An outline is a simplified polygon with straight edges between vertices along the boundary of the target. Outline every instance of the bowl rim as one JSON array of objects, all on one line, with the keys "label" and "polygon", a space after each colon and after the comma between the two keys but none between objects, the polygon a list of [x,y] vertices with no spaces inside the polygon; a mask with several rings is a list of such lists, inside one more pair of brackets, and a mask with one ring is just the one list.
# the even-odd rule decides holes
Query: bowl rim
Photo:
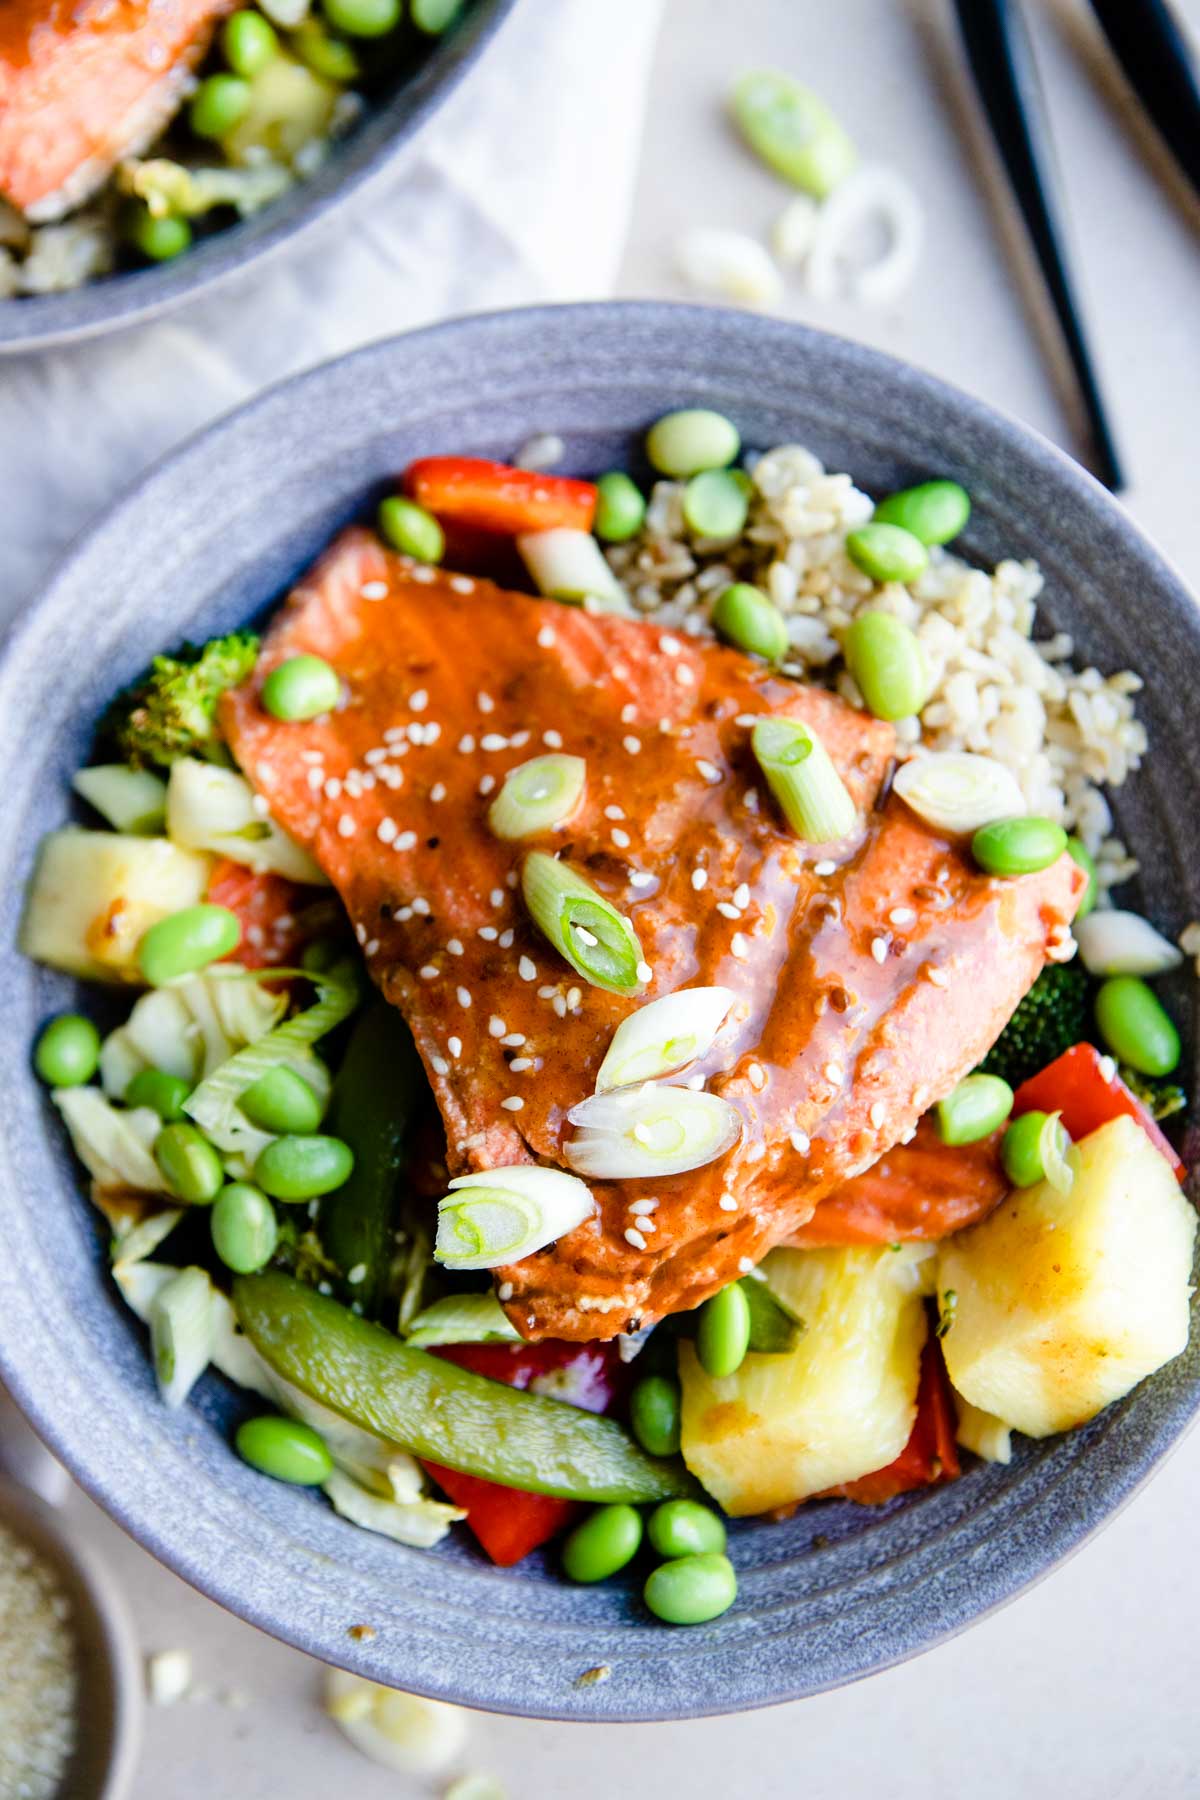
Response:
[{"label": "bowl rim", "polygon": [[[0,303],[0,358],[34,354],[94,340],[153,321],[242,277],[247,279],[290,247],[330,223],[346,203],[363,204],[395,174],[395,166],[483,54],[519,0],[474,0],[474,5],[445,39],[434,40],[424,59],[385,100],[375,104],[368,100],[366,117],[334,150],[331,169],[337,178],[325,186],[318,177],[303,180],[264,211],[261,228],[251,239],[243,229],[254,221],[237,221],[196,245],[175,261],[119,273],[62,293],[16,297]],[[385,119],[393,105],[410,95],[418,76],[431,67],[437,72],[389,130],[368,146],[357,143],[364,128]]]},{"label": "bowl rim", "polygon": [[[566,322],[584,336],[589,325],[653,327],[663,333],[686,328],[699,317],[794,346],[865,373],[902,396],[924,394],[929,403],[980,427],[995,451],[1003,445],[1017,455],[1022,470],[1071,493],[1170,595],[1171,611],[1193,606],[1185,583],[1106,490],[1066,454],[1020,422],[923,370],[865,346],[787,321],[755,319],[724,309],[661,301],[619,301],[545,306],[469,315],[385,339],[276,384],[245,405],[195,434],[135,483],[74,540],[0,653],[0,692],[35,648],[40,618],[94,542],[133,520],[160,480],[192,463],[199,474],[227,434],[241,432],[342,380],[349,366],[414,356],[453,337],[476,347],[513,330],[534,334]],[[727,1699],[707,1692],[693,1701],[672,1694],[669,1705],[625,1696],[617,1706],[594,1709],[569,1699],[518,1707],[448,1680],[413,1679],[412,1689],[488,1710],[563,1721],[611,1719],[628,1722],[707,1716],[779,1703],[861,1679],[942,1643],[1019,1596],[1098,1533],[1137,1492],[1195,1423],[1200,1403],[1200,1381],[1188,1376],[1185,1391],[1172,1393],[1156,1418],[1145,1417],[1133,1459],[1101,1481],[1102,1497],[1084,1495],[1069,1519],[1061,1519],[981,1594],[943,1619],[919,1621],[889,1650],[841,1673],[814,1680],[797,1667],[755,1697]],[[130,1506],[128,1488],[95,1472],[79,1433],[61,1441],[51,1409],[42,1404],[33,1367],[20,1367],[19,1347],[0,1343],[0,1371],[19,1403],[89,1493],[169,1567],[236,1614],[295,1647],[378,1679],[378,1668],[361,1647],[331,1641],[267,1597],[232,1590],[222,1573],[165,1536],[155,1518]],[[1128,1400],[1101,1414],[1101,1433],[1123,1418]],[[1200,618],[1189,615],[1187,629],[1200,656]]]}]

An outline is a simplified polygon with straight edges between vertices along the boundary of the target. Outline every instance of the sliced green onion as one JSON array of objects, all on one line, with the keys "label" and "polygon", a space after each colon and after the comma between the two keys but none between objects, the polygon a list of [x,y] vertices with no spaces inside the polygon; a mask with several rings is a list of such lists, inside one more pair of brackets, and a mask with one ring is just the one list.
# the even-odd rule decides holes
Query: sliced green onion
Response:
[{"label": "sliced green onion", "polygon": [[596,540],[589,532],[567,527],[558,527],[538,532],[519,534],[516,540],[518,550],[539,592],[549,598],[575,604],[591,601],[604,610],[623,613],[631,611],[627,597],[608,564]]},{"label": "sliced green onion", "polygon": [[450,1295],[425,1308],[411,1321],[405,1340],[410,1347],[427,1349],[445,1344],[470,1343],[520,1342],[520,1334],[504,1312],[494,1292]]},{"label": "sliced green onion", "polygon": [[596,1213],[595,1200],[586,1184],[563,1171],[534,1165],[517,1165],[461,1176],[449,1184],[451,1192],[439,1202],[434,1259],[448,1269],[486,1269],[518,1261],[568,1233]]},{"label": "sliced green onion", "polygon": [[1156,976],[1178,968],[1183,960],[1182,951],[1160,934],[1141,914],[1113,909],[1094,911],[1082,918],[1076,917],[1074,929],[1082,962],[1090,974],[1104,978],[1117,975]]},{"label": "sliced green onion", "polygon": [[641,948],[631,923],[587,881],[562,862],[543,852],[530,852],[522,867],[522,892],[527,908],[540,931],[581,976],[593,985],[619,994],[637,994],[648,978]]},{"label": "sliced green onion", "polygon": [[327,973],[311,977],[319,995],[315,1005],[288,1019],[224,1061],[196,1087],[184,1104],[184,1111],[202,1127],[219,1149],[232,1148],[238,1137],[238,1103],[242,1095],[269,1071],[283,1065],[292,1066],[293,1059],[330,1031],[353,1011],[361,995],[354,966],[347,961],[338,964]]},{"label": "sliced green onion", "polygon": [[583,1175],[600,1179],[629,1179],[662,1177],[692,1171],[721,1157],[740,1140],[743,1120],[735,1107],[718,1096],[681,1087],[647,1085],[635,1090],[625,1089],[595,1096],[572,1108],[567,1116],[578,1132],[563,1150],[568,1163]]},{"label": "sliced green onion", "polygon": [[582,758],[564,754],[552,754],[531,759],[510,770],[488,812],[488,826],[495,836],[505,840],[514,840],[548,831],[566,823],[576,811],[583,796],[586,782],[586,763]]},{"label": "sliced green onion", "polygon": [[1047,1115],[1038,1140],[1038,1146],[1046,1182],[1058,1192],[1065,1194],[1072,1188],[1075,1177],[1075,1167],[1072,1158],[1072,1142],[1062,1122],[1061,1111],[1056,1111]]},{"label": "sliced green onion", "polygon": [[792,718],[762,718],[753,728],[752,748],[770,789],[794,832],[809,843],[826,843],[846,836],[855,826],[858,816],[856,807],[837,770],[817,735],[806,725]]},{"label": "sliced green onion", "polygon": [[136,835],[151,835],[163,831],[166,805],[166,785],[160,777],[148,770],[133,769],[123,764],[93,766],[79,770],[72,779],[73,789],[103,816],[115,830]]},{"label": "sliced green onion", "polygon": [[920,755],[903,764],[895,775],[893,789],[920,818],[937,830],[955,834],[972,834],[982,826],[997,820],[1024,814],[1027,804],[1014,774],[1003,764],[990,757],[964,752],[944,752]]},{"label": "sliced green onion", "polygon": [[214,1290],[208,1274],[197,1266],[181,1270],[159,1290],[150,1308],[152,1356],[161,1396],[166,1406],[179,1407],[211,1360],[216,1331]]},{"label": "sliced green onion", "polygon": [[597,1094],[652,1080],[680,1069],[708,1052],[735,999],[734,993],[724,986],[686,988],[648,1003],[620,1022],[598,1071],[595,1085]]}]

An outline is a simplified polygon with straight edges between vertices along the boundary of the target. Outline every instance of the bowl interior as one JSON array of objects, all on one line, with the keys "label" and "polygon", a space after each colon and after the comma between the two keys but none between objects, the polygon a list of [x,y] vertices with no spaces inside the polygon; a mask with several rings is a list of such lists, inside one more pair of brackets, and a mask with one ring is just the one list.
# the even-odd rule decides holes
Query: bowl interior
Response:
[{"label": "bowl interior", "polygon": [[256,215],[199,240],[187,254],[173,262],[125,271],[68,293],[26,297],[0,305],[0,354],[37,350],[110,331],[149,318],[211,288],[221,280],[257,262],[318,221],[371,177],[380,174],[438,107],[480,53],[516,0],[471,0],[459,21],[430,47],[418,63],[406,65],[392,80],[370,91],[365,117],[332,151],[322,166]]},{"label": "bowl interior", "polygon": [[786,324],[696,308],[630,304],[548,309],[457,322],[374,347],[276,390],[186,447],[139,487],[74,551],[10,648],[0,675],[1,765],[8,828],[0,848],[0,965],[10,1013],[0,1052],[9,1123],[0,1153],[0,1362],[5,1380],[79,1479],[146,1547],[223,1604],[304,1649],[392,1684],[486,1707],[538,1716],[633,1719],[728,1711],[800,1696],[869,1672],[936,1642],[1018,1591],[1079,1543],[1122,1503],[1187,1426],[1200,1399],[1200,1340],[1135,1394],[1068,1438],[1022,1444],[1011,1467],[974,1467],[963,1481],[875,1511],[826,1502],[782,1524],[743,1523],[731,1535],[742,1587],[736,1609],[710,1626],[674,1633],[646,1621],[632,1579],[593,1590],[569,1589],[542,1560],[496,1571],[457,1537],[432,1554],[407,1550],[343,1524],[320,1499],[265,1481],[237,1461],[227,1444],[242,1401],[217,1378],[208,1377],[179,1414],[158,1405],[142,1334],[104,1276],[105,1250],[56,1119],[28,1069],[28,1046],[43,1016],[75,1000],[72,984],[23,961],[14,947],[23,887],[40,834],[63,820],[69,785],[105,700],[157,650],[186,636],[201,637],[262,612],[345,520],[363,512],[413,454],[470,450],[505,457],[534,432],[560,433],[568,471],[591,472],[634,460],[645,424],[672,405],[711,404],[733,416],[751,447],[798,441],[875,492],[936,472],[960,478],[975,500],[966,549],[975,560],[1036,556],[1046,572],[1045,626],[1071,630],[1080,656],[1145,675],[1144,714],[1159,752],[1120,796],[1120,827],[1143,863],[1141,902],[1173,932],[1196,913],[1200,746],[1186,726],[1200,660],[1200,622],[1183,587],[1098,486],[1054,449],[962,395],[872,352]]}]

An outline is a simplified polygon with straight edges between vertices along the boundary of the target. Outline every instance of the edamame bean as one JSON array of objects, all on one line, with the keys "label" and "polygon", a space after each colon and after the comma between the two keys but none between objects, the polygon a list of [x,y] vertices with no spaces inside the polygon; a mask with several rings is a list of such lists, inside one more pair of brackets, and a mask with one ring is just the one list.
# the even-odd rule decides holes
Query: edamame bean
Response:
[{"label": "edamame bean", "polygon": [[197,88],[189,109],[189,124],[196,135],[207,139],[218,140],[233,130],[249,110],[252,96],[249,84],[240,75],[220,73],[205,78]]},{"label": "edamame bean", "polygon": [[918,714],[928,694],[928,674],[921,646],[914,632],[893,614],[870,610],[857,616],[847,632],[844,646],[847,664],[871,712],[879,719],[892,721]]},{"label": "edamame bean", "polygon": [[727,1534],[723,1521],[712,1509],[692,1500],[679,1499],[663,1502],[650,1515],[647,1531],[652,1546],[663,1558],[674,1559],[695,1554],[720,1554],[726,1550]]},{"label": "edamame bean", "polygon": [[97,1029],[90,1019],[78,1014],[64,1014],[48,1023],[39,1036],[34,1055],[34,1066],[40,1078],[52,1087],[61,1088],[81,1085],[91,1080],[99,1064],[100,1038]]},{"label": "edamame bean", "polygon": [[682,509],[685,522],[691,531],[702,538],[720,540],[732,539],[740,533],[745,525],[749,507],[749,484],[742,471],[727,469],[705,470],[688,480],[682,499]]},{"label": "edamame bean", "polygon": [[[1022,1115],[1008,1126],[1001,1143],[1001,1155],[1004,1171],[1011,1184],[1018,1188],[1030,1187],[1044,1179],[1045,1171],[1041,1146],[1041,1139],[1048,1115],[1041,1111],[1032,1111]],[[1059,1125],[1064,1139],[1067,1134]]]},{"label": "edamame bean", "polygon": [[380,504],[378,514],[380,532],[396,549],[423,563],[438,564],[445,553],[445,537],[442,527],[433,515],[415,502],[401,496],[388,496]]},{"label": "edamame bean", "polygon": [[221,1159],[216,1149],[196,1126],[185,1122],[164,1125],[154,1141],[153,1155],[174,1196],[190,1205],[207,1205],[215,1199],[225,1181]]},{"label": "edamame bean", "polygon": [[740,450],[740,433],[731,421],[715,411],[697,408],[680,410],[666,414],[651,427],[646,439],[646,454],[652,466],[661,474],[679,479],[687,479],[703,471],[724,468],[733,462]]},{"label": "edamame bean", "polygon": [[278,1415],[263,1415],[243,1422],[236,1433],[235,1444],[239,1455],[252,1467],[271,1478],[297,1485],[316,1486],[327,1480],[333,1469],[332,1457],[323,1439],[309,1425]]},{"label": "edamame bean", "polygon": [[261,699],[264,708],[275,717],[286,722],[306,721],[333,710],[340,696],[341,684],[336,671],[320,657],[299,654],[277,665],[262,684]]},{"label": "edamame bean", "polygon": [[348,1178],[354,1166],[353,1151],[342,1140],[329,1136],[287,1136],[278,1137],[258,1155],[254,1170],[255,1180],[269,1196],[284,1202],[306,1201],[338,1189]]},{"label": "edamame bean", "polygon": [[982,1139],[998,1128],[1010,1114],[1014,1099],[1013,1090],[1007,1082],[995,1075],[977,1073],[963,1079],[952,1093],[938,1103],[937,1108],[939,1131],[943,1142],[949,1145],[965,1145]]},{"label": "edamame bean", "polygon": [[351,46],[342,39],[331,36],[319,19],[310,15],[291,36],[292,46],[302,62],[315,73],[337,83],[349,83],[355,81],[361,72],[359,60]]},{"label": "edamame bean", "polygon": [[630,1423],[635,1436],[644,1449],[654,1456],[676,1455],[680,1447],[681,1429],[681,1391],[679,1382],[671,1376],[654,1374],[643,1377],[635,1384],[630,1397]]},{"label": "edamame bean", "polygon": [[323,10],[327,19],[334,29],[353,37],[373,38],[382,36],[395,29],[400,20],[402,11],[401,0],[324,0]]},{"label": "edamame bean", "polygon": [[605,1580],[627,1565],[639,1548],[643,1532],[642,1518],[633,1506],[625,1503],[615,1503],[598,1507],[568,1535],[563,1544],[562,1565],[567,1576],[577,1583],[592,1583]]},{"label": "edamame bean", "polygon": [[1107,1047],[1119,1060],[1145,1076],[1165,1076],[1177,1068],[1181,1053],[1180,1036],[1173,1022],[1148,984],[1136,976],[1115,976],[1103,982],[1096,995],[1095,1006],[1096,1023]]},{"label": "edamame bean", "polygon": [[732,1375],[740,1367],[748,1349],[751,1321],[749,1303],[739,1283],[734,1282],[704,1302],[699,1311],[696,1338],[696,1352],[702,1367],[711,1378],[718,1379]]},{"label": "edamame bean", "polygon": [[928,563],[928,553],[923,543],[910,532],[899,526],[873,520],[847,534],[846,550],[851,560],[865,573],[877,582],[908,582],[920,575]]},{"label": "edamame bean", "polygon": [[461,9],[463,0],[410,0],[410,15],[414,27],[428,35],[440,35],[451,25]]},{"label": "edamame bean", "polygon": [[1090,852],[1079,838],[1072,836],[1067,839],[1067,849],[1072,858],[1088,877],[1088,885],[1075,915],[1076,922],[1087,916],[1094,908],[1097,902],[1099,891],[1097,865]]},{"label": "edamame bean", "polygon": [[274,1210],[267,1196],[258,1188],[248,1183],[234,1182],[224,1186],[215,1200],[210,1218],[212,1241],[217,1254],[225,1265],[237,1274],[251,1274],[263,1268],[273,1254],[278,1236],[278,1226]]},{"label": "edamame bean", "polygon": [[140,940],[137,953],[140,971],[148,985],[158,986],[199,970],[234,950],[241,940],[241,926],[236,914],[226,907],[209,903],[200,903],[167,916],[148,929]]},{"label": "edamame bean", "polygon": [[681,1625],[705,1623],[725,1613],[737,1597],[737,1578],[726,1555],[715,1552],[681,1557],[665,1562],[652,1572],[645,1583],[644,1600],[650,1611],[664,1622]]},{"label": "edamame bean", "polygon": [[936,479],[897,492],[885,498],[875,509],[873,520],[902,527],[927,546],[944,545],[963,530],[970,516],[971,502],[966,490],[959,483],[946,479]]},{"label": "edamame bean", "polygon": [[277,1133],[306,1134],[315,1132],[320,1124],[323,1110],[320,1099],[310,1084],[288,1067],[280,1066],[268,1071],[243,1094],[240,1101],[241,1109],[251,1124],[262,1130]]},{"label": "edamame bean", "polygon": [[1037,872],[1055,863],[1067,848],[1067,834],[1061,826],[1046,818],[1027,816],[993,821],[977,830],[972,839],[972,854],[977,864],[988,873],[998,876],[1014,876]]},{"label": "edamame bean", "polygon": [[714,627],[726,640],[748,653],[759,655],[769,662],[779,662],[787,652],[789,641],[786,623],[782,615],[762,590],[749,583],[734,583],[722,590],[714,606],[712,617]]},{"label": "edamame bean", "polygon": [[131,1107],[150,1107],[167,1123],[178,1122],[184,1118],[183,1104],[193,1089],[187,1081],[168,1072],[156,1069],[145,1069],[134,1076],[125,1092],[125,1103]]},{"label": "edamame bean", "polygon": [[276,33],[267,19],[259,11],[243,9],[234,13],[225,23],[222,34],[222,49],[231,69],[239,76],[249,78],[260,72],[278,53],[279,41]]},{"label": "edamame bean", "polygon": [[615,543],[629,541],[641,528],[646,514],[646,501],[637,486],[627,474],[619,471],[612,471],[600,477],[597,483],[597,504],[594,525],[595,535],[605,541]]},{"label": "edamame bean", "polygon": [[190,247],[192,240],[192,229],[187,220],[170,214],[154,215],[144,205],[132,208],[127,218],[127,234],[130,242],[143,256],[153,261],[169,261]]}]

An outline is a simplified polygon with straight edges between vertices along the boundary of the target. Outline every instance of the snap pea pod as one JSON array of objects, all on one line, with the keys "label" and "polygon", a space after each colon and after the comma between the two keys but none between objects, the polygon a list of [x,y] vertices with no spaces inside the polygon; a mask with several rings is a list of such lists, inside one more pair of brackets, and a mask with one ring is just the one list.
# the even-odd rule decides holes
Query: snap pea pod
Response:
[{"label": "snap pea pod", "polygon": [[404,1141],[420,1079],[420,1065],[408,1031],[396,1009],[382,1001],[373,1004],[356,1024],[333,1089],[327,1129],[352,1147],[356,1161],[348,1181],[322,1200],[318,1224],[323,1249],[346,1281],[352,1272],[360,1277],[348,1289],[368,1318],[378,1317],[383,1305],[393,1240],[396,1183],[404,1160]]},{"label": "snap pea pod", "polygon": [[402,1343],[386,1331],[287,1275],[272,1273],[241,1278],[234,1284],[234,1309],[252,1344],[281,1377],[360,1426],[438,1464],[526,1491],[597,1503],[625,1501],[634,1504],[694,1493],[696,1487],[680,1463],[656,1459],[643,1452],[619,1423],[560,1401],[507,1386]]}]

